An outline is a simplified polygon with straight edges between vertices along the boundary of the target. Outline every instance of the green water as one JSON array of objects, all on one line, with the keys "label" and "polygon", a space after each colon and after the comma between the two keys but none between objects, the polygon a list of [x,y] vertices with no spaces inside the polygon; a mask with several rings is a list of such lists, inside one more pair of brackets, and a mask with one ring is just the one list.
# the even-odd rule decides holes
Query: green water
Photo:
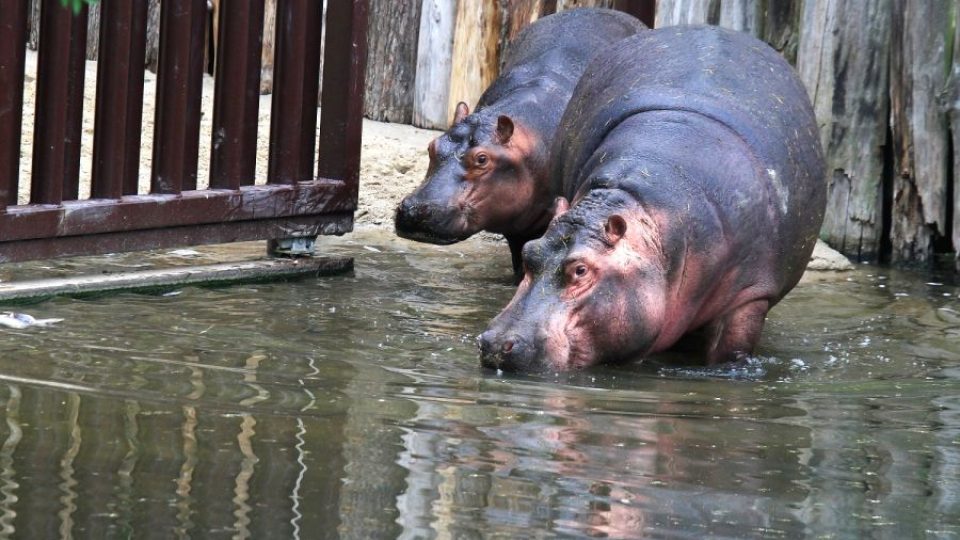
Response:
[{"label": "green water", "polygon": [[[324,242],[327,250],[356,256],[355,273],[326,279],[215,289],[187,288],[170,296],[125,295],[87,300],[58,299],[16,309],[38,316],[65,319],[52,327],[0,331],[0,537],[482,538],[629,537],[678,538],[959,538],[960,519],[960,288],[936,276],[865,267],[838,279],[806,281],[771,313],[757,359],[737,371],[674,366],[678,358],[587,371],[570,376],[501,376],[479,370],[474,338],[512,295],[507,247],[475,242],[439,249],[369,232]],[[54,274],[85,267],[84,261],[1,269],[4,280],[35,270]],[[166,257],[129,255],[107,259],[112,268],[158,265]]]}]

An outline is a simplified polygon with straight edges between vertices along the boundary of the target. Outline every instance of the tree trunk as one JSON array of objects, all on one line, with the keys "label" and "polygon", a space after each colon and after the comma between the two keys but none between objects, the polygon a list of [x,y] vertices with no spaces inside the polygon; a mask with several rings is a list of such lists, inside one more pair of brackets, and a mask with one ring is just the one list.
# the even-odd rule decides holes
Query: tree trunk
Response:
[{"label": "tree trunk", "polygon": [[683,24],[719,24],[721,16],[721,0],[658,0],[656,10],[655,28]]},{"label": "tree trunk", "polygon": [[435,129],[446,129],[452,117],[448,115],[453,46],[457,6],[457,0],[423,0],[419,30],[417,62],[415,78],[415,93],[413,107],[413,122],[416,126]]},{"label": "tree trunk", "polygon": [[451,72],[450,93],[448,101],[447,117],[452,119],[458,102],[463,101],[473,107],[483,92],[497,77],[499,69],[498,48],[501,24],[501,11],[497,0],[460,0],[455,25]]},{"label": "tree trunk", "polygon": [[866,0],[855,2],[835,2],[831,0],[806,0],[803,20],[807,22],[799,45],[798,70],[813,103],[826,156],[828,176],[827,211],[821,235],[831,246],[860,261],[874,260],[879,256],[882,234],[882,183],[884,167],[884,149],[889,114],[888,83],[889,49],[892,13],[888,0]]},{"label": "tree trunk", "polygon": [[371,0],[369,6],[369,20],[367,37],[368,53],[366,76],[365,115],[375,120],[404,123],[410,123],[413,116],[414,86],[417,60],[417,48],[421,9],[419,0]]},{"label": "tree trunk", "polygon": [[931,26],[931,21],[948,21],[951,15],[948,1],[930,2],[894,1],[894,12],[903,15],[894,18],[892,42],[891,73],[891,125],[894,155],[893,218],[890,236],[893,262],[930,261],[948,234],[948,204],[946,200],[949,151],[947,114],[936,98],[946,88],[947,38],[943,25]]}]

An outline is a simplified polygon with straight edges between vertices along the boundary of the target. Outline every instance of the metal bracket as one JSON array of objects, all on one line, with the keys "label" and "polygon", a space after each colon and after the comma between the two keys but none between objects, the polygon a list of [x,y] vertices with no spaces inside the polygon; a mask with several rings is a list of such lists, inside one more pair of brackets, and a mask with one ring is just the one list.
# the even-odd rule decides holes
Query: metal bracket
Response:
[{"label": "metal bracket", "polygon": [[268,255],[275,257],[311,257],[315,255],[316,236],[305,236],[303,237],[297,237],[278,239],[268,241]]}]

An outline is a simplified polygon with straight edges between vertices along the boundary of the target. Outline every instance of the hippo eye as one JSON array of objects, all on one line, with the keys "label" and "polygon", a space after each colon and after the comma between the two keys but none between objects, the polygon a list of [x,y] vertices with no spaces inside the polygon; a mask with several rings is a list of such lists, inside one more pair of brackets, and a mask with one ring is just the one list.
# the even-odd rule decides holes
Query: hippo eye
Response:
[{"label": "hippo eye", "polygon": [[488,161],[488,157],[485,153],[480,153],[475,156],[475,161],[478,166],[482,166],[486,165]]},{"label": "hippo eye", "polygon": [[589,268],[586,264],[580,263],[574,263],[566,267],[566,282],[571,285],[579,282],[589,274]]}]

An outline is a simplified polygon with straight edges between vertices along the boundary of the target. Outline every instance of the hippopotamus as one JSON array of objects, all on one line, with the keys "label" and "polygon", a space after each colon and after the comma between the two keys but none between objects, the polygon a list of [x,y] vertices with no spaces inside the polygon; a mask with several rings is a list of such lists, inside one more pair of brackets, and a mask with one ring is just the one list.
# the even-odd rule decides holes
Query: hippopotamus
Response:
[{"label": "hippopotamus", "polygon": [[523,247],[524,277],[514,297],[478,339],[482,364],[495,369],[568,371],[600,363],[638,359],[680,345],[708,365],[741,359],[753,353],[768,311],[790,291],[802,276],[815,244],[825,209],[825,166],[815,118],[806,91],[791,66],[766,44],[748,35],[716,27],[680,26],[647,31],[616,43],[593,59],[578,85],[562,119],[552,157],[552,179],[570,203],[562,199],[544,237]]},{"label": "hippopotamus", "polygon": [[510,246],[515,274],[519,277],[521,269],[520,251],[524,243],[541,235],[552,217],[551,207],[556,196],[549,178],[548,158],[556,129],[568,101],[590,58],[616,41],[646,29],[640,21],[624,13],[611,10],[584,8],[566,11],[539,19],[522,31],[507,53],[501,74],[481,96],[473,114],[464,102],[458,104],[452,126],[428,145],[429,167],[424,183],[399,203],[395,217],[396,232],[400,237],[438,244],[451,244],[465,239],[482,230],[502,234]]}]

